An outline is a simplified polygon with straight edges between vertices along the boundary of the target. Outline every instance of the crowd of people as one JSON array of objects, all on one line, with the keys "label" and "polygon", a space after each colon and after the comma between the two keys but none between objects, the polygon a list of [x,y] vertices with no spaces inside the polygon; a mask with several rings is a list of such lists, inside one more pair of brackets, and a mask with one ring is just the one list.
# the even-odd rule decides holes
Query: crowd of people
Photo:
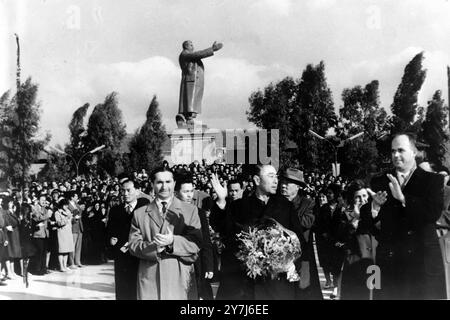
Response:
[{"label": "crowd of people", "polygon": [[[35,275],[44,275],[50,272],[70,272],[87,264],[100,264],[114,258],[116,299],[214,299],[211,282],[220,282],[216,299],[323,299],[317,261],[323,269],[326,278],[325,289],[333,289],[332,298],[351,299],[392,298],[445,298],[444,267],[449,268],[442,261],[439,241],[448,234],[448,170],[441,169],[439,174],[426,171],[438,171],[427,163],[417,163],[414,139],[407,135],[399,135],[393,141],[393,173],[373,178],[370,187],[360,180],[351,180],[317,172],[303,172],[296,168],[286,168],[278,172],[270,165],[251,166],[219,164],[206,165],[198,162],[170,167],[167,162],[150,174],[144,170],[111,178],[80,178],[62,182],[34,182],[22,192],[11,190],[1,197],[0,232],[1,286],[27,271]],[[250,280],[235,257],[238,249],[236,234],[262,216],[272,217],[285,227],[295,232],[301,241],[302,253],[296,264],[301,280],[294,283],[277,279]],[[385,280],[383,290],[373,290],[367,286],[367,268],[375,263],[380,265]],[[315,259],[313,243],[317,246],[319,261]],[[423,234],[427,233],[427,249],[423,244]],[[443,230],[440,238],[435,233]]]},{"label": "crowd of people", "polygon": [[0,197],[2,209],[0,220],[2,250],[0,251],[2,262],[2,285],[6,284],[5,280],[14,279],[28,271],[34,275],[41,276],[54,271],[68,272],[72,269],[80,268],[85,264],[99,264],[107,261],[106,228],[108,213],[111,207],[120,203],[120,188],[118,184],[114,183],[114,179],[102,181],[94,180],[87,182],[83,179],[58,183],[54,182],[34,182],[22,192],[18,190],[9,190]]}]

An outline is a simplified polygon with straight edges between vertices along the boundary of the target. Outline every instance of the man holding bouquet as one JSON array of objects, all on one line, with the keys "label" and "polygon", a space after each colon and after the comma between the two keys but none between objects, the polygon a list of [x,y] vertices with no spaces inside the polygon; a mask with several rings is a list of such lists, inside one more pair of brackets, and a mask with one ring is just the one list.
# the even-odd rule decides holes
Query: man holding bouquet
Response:
[{"label": "man holding bouquet", "polygon": [[284,227],[294,232],[300,241],[303,241],[301,224],[296,214],[292,203],[282,196],[277,194],[278,180],[276,169],[271,165],[256,165],[252,173],[253,180],[255,184],[255,191],[253,195],[232,202],[227,204],[226,200],[227,192],[227,186],[221,186],[217,176],[213,175],[211,182],[218,197],[216,203],[212,209],[210,220],[211,226],[224,237],[225,247],[222,256],[221,282],[216,299],[249,300],[255,299],[260,300],[290,300],[295,299],[295,284],[287,280],[286,276],[281,276],[277,279],[263,278],[259,277],[253,280],[246,275],[246,271],[242,266],[236,255],[239,251],[239,242],[237,236],[241,231],[246,231],[250,227],[258,225],[265,218],[272,218]]}]

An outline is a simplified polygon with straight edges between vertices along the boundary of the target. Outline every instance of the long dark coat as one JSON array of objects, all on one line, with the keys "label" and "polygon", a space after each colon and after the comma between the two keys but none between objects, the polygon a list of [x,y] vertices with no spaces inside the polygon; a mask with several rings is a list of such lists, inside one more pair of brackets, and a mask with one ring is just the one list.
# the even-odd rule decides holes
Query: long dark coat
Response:
[{"label": "long dark coat", "polygon": [[5,228],[4,231],[6,234],[8,242],[8,246],[6,248],[6,259],[11,259],[22,258],[20,239],[19,225],[20,223],[18,217],[7,210],[3,210],[2,214],[4,218],[5,223],[5,227],[8,226],[12,226],[13,231],[7,231]]},{"label": "long dark coat", "polygon": [[21,220],[19,229],[20,235],[20,239],[22,251],[22,257],[24,258],[28,258],[33,256],[36,254],[37,250],[32,237],[33,229],[33,224],[31,220],[28,220],[24,219],[22,220]]},{"label": "long dark coat", "polygon": [[[436,222],[442,213],[443,205],[443,182],[441,176],[417,168],[404,188],[405,206],[392,197],[389,186],[389,180],[385,174],[372,178],[371,187],[374,192],[381,191],[388,191],[388,200],[381,208],[376,218],[372,219],[371,210],[371,202],[361,208],[361,218],[369,219],[372,226],[372,233],[377,233],[379,243],[376,254],[376,262],[381,268],[381,289],[375,291],[375,298],[380,299],[445,299],[445,277],[440,248],[436,230]],[[394,176],[396,172],[391,172]]]},{"label": "long dark coat", "polygon": [[208,279],[205,279],[205,272],[214,272],[215,268],[214,265],[213,246],[211,241],[209,229],[209,225],[205,210],[199,208],[198,212],[201,224],[201,226],[203,241],[199,254],[199,258],[195,262],[195,272],[197,280],[197,285],[199,297],[205,300],[212,300],[213,296],[212,289]]},{"label": "long dark coat", "polygon": [[[127,213],[124,204],[120,204],[111,208],[109,215],[109,219],[106,228],[106,232],[107,244],[114,262],[116,300],[137,300],[137,276],[139,259],[131,255],[129,251],[124,252],[120,250],[128,241],[129,234],[133,213]],[[138,198],[134,211],[141,207],[146,206],[150,203],[148,199],[144,198]],[[115,246],[110,245],[111,236],[117,238],[118,240]]]},{"label": "long dark coat", "polygon": [[296,233],[303,246],[303,233],[301,225],[293,206],[291,202],[279,195],[274,195],[270,197],[267,204],[260,200],[254,195],[228,203],[226,208],[222,210],[215,204],[212,209],[210,219],[211,225],[213,229],[220,233],[224,240],[225,247],[222,253],[221,262],[222,260],[221,277],[220,286],[217,293],[216,299],[249,300],[259,299],[264,300],[291,300],[295,299],[295,297],[297,283],[291,283],[284,279],[280,280],[276,280],[258,279],[254,281],[246,276],[246,272],[237,258],[235,254],[239,251],[236,235],[244,229],[258,222],[261,218],[266,217],[272,218],[279,222],[282,226]]},{"label": "long dark coat", "polygon": [[202,100],[204,88],[204,66],[201,59],[211,56],[215,53],[212,48],[209,48],[204,50],[193,52],[189,52],[187,49],[182,51],[179,57],[179,62],[182,72],[182,76],[180,88],[179,105],[179,113],[184,114],[192,112],[201,113]]},{"label": "long dark coat", "polygon": [[309,267],[310,287],[303,289],[297,288],[297,295],[299,299],[304,300],[306,299],[319,300],[323,299],[315,256],[313,245],[313,234],[311,230],[314,224],[315,220],[314,208],[315,204],[313,200],[303,196],[297,195],[292,202],[303,229],[303,233],[304,241],[302,249],[302,255],[298,261],[304,261],[309,263]]},{"label": "long dark coat", "polygon": [[7,231],[4,231],[5,223],[2,212],[0,210],[0,262],[3,262],[6,249],[4,246],[4,243],[7,239],[7,237],[5,233]]},{"label": "long dark coat", "polygon": [[338,275],[343,265],[345,254],[344,249],[335,247],[335,243],[339,241],[341,231],[342,215],[341,215],[343,208],[337,205],[333,213],[330,206],[327,202],[320,209],[316,229],[316,236],[318,249],[318,253],[320,264],[325,272],[330,272],[334,275]]}]

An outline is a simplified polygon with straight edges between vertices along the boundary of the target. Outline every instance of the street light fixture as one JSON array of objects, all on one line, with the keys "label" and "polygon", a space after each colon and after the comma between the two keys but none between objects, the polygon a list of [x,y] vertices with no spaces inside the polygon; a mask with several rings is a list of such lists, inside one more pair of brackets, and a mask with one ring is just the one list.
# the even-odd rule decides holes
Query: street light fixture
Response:
[{"label": "street light fixture", "polygon": [[50,148],[60,153],[70,157],[72,159],[76,166],[76,175],[78,179],[79,173],[79,165],[81,161],[86,155],[91,154],[92,154],[105,148],[105,145],[101,145],[101,146],[95,148],[89,151],[82,155],[78,161],[71,155],[60,149],[51,145]]},{"label": "street light fixture", "polygon": [[338,163],[337,158],[338,148],[343,147],[345,143],[345,142],[353,140],[358,138],[364,134],[364,132],[361,132],[354,135],[344,140],[340,141],[339,145],[337,147],[330,141],[326,138],[322,136],[311,130],[309,130],[309,133],[318,139],[327,141],[333,148],[334,152],[335,163],[336,171],[336,175],[338,175]]}]

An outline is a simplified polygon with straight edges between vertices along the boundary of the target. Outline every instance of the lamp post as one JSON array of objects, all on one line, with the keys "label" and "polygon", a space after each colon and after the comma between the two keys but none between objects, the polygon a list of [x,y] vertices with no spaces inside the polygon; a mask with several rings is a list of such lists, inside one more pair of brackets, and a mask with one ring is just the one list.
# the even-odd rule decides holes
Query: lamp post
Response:
[{"label": "lamp post", "polygon": [[60,153],[70,157],[76,166],[76,175],[78,179],[79,173],[79,165],[81,161],[86,155],[91,154],[92,154],[105,148],[105,145],[101,145],[101,146],[95,148],[87,152],[80,157],[78,161],[71,155],[60,149],[52,146],[49,147],[56,151]]},{"label": "lamp post", "polygon": [[311,130],[309,130],[309,133],[315,137],[321,140],[323,140],[327,142],[333,147],[335,163],[336,172],[336,176],[338,176],[338,162],[337,160],[338,148],[340,148],[344,146],[345,142],[353,140],[358,138],[364,134],[364,132],[361,132],[354,135],[344,140],[341,140],[338,146],[337,147],[330,141],[326,138],[322,136]]}]

